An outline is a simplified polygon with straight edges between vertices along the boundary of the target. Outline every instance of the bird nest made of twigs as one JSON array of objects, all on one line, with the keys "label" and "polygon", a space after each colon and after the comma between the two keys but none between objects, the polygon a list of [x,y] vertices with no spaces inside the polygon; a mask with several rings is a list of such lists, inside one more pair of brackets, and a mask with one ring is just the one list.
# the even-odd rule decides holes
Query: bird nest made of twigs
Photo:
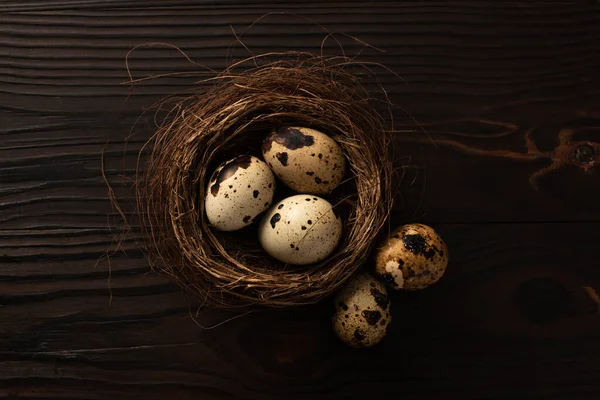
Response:
[{"label": "bird nest made of twigs", "polygon": [[[328,296],[356,272],[367,259],[377,234],[389,215],[391,204],[391,164],[388,157],[389,131],[383,118],[373,107],[373,97],[361,82],[357,64],[346,58],[328,58],[310,54],[286,53],[277,55],[277,61],[268,61],[266,57],[254,57],[252,67],[245,69],[230,68],[209,79],[209,87],[178,102],[147,145],[150,150],[146,163],[138,173],[137,190],[137,209],[145,236],[148,255],[152,268],[168,275],[197,298],[217,306],[259,305],[276,307],[309,304]],[[204,213],[204,199],[211,174],[218,164],[239,154],[260,155],[261,141],[276,126],[302,126],[316,129],[332,137],[343,150],[348,164],[347,176],[342,184],[326,196],[344,218],[343,236],[335,252],[321,263],[305,266],[287,265],[273,259],[262,250],[257,239],[256,228],[251,226],[237,232],[219,232],[211,227]]]}]

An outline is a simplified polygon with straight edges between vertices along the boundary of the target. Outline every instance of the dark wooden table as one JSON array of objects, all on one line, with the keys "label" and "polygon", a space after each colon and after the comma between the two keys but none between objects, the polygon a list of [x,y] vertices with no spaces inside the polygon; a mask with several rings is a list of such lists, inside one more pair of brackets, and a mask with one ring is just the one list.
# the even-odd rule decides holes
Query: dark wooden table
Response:
[{"label": "dark wooden table", "polygon": [[[594,296],[600,286],[600,177],[594,167],[600,134],[600,6],[594,1],[564,2],[342,2],[304,1],[302,6],[280,1],[258,4],[250,1],[6,0],[0,4],[0,393],[7,398],[114,399],[307,398],[314,399],[371,398],[434,399],[600,399],[600,316]],[[339,345],[329,329],[329,303],[296,310],[254,313],[220,324],[235,313],[191,308],[183,293],[166,279],[151,272],[142,254],[136,226],[124,243],[126,252],[113,255],[111,265],[97,262],[122,231],[102,177],[101,154],[108,140],[104,168],[120,199],[131,200],[127,177],[133,173],[138,150],[155,128],[151,115],[142,116],[127,147],[123,144],[139,116],[157,100],[196,84],[198,68],[166,44],[147,45],[133,52],[128,61],[133,78],[176,72],[180,74],[129,85],[124,59],[131,48],[156,41],[177,46],[196,62],[218,70],[249,53],[233,37],[266,13],[271,13],[243,35],[243,41],[254,53],[288,50],[318,51],[326,34],[316,23],[335,33],[345,32],[386,52],[380,52],[346,36],[337,35],[346,54],[364,61],[383,63],[407,81],[380,70],[379,77],[391,97],[423,126],[436,145],[405,115],[397,115],[397,167],[405,166],[406,175],[397,192],[393,222],[419,221],[435,225],[451,248],[451,264],[444,280],[428,291],[392,296],[394,321],[388,338],[379,346],[362,352]],[[325,41],[324,54],[341,54],[334,39]]]}]

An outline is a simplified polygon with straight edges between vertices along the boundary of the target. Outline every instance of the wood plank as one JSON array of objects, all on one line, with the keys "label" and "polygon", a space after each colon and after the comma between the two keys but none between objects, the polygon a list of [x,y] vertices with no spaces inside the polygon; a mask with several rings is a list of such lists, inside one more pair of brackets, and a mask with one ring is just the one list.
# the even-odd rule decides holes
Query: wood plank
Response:
[{"label": "wood plank", "polygon": [[[574,85],[582,92],[594,92],[594,85],[588,86],[593,80],[593,71],[598,62],[597,54],[598,18],[593,7],[535,7],[535,14],[526,8],[483,8],[469,4],[462,10],[442,5],[430,6],[380,5],[365,19],[361,7],[334,8],[330,3],[328,8],[301,8],[293,12],[321,21],[334,32],[347,32],[392,54],[368,50],[362,53],[365,60],[383,62],[407,79],[409,87],[382,72],[382,79],[400,104],[407,103],[405,95],[432,93],[453,97],[497,95],[500,100],[510,94],[525,93],[536,98],[550,89],[555,95],[571,93]],[[128,88],[118,84],[125,79],[124,58],[128,50],[137,45],[149,42],[167,42],[180,47],[193,58],[212,68],[224,68],[229,46],[235,43],[229,25],[239,32],[266,12],[286,12],[285,8],[266,6],[251,12],[236,10],[225,13],[220,9],[211,11],[204,8],[155,10],[141,14],[135,10],[120,10],[116,12],[90,11],[67,14],[2,14],[2,51],[10,57],[8,81],[4,82],[4,94],[18,101],[37,96],[38,106],[67,111],[81,108],[69,107],[73,96],[86,99],[102,96],[104,105],[120,106]],[[323,30],[298,16],[275,15],[256,25],[243,36],[248,46],[256,51],[297,48],[317,51],[324,36]],[[137,77],[150,73],[193,70],[178,53],[167,47],[141,50],[132,59],[133,72]],[[132,97],[167,95],[177,87],[186,87],[196,81],[194,76],[170,81],[158,82]],[[349,54],[356,54],[363,46],[355,41],[339,38]],[[558,10],[563,13],[556,23],[544,23],[546,17],[556,17]],[[331,40],[326,43],[328,52],[336,52],[337,44]],[[238,45],[232,55],[239,58],[246,52]],[[63,96],[59,102],[48,101],[47,96]],[[28,73],[36,80],[35,87],[27,77]]]},{"label": "wood plank", "polygon": [[[8,0],[0,8],[0,395],[9,398],[144,398],[362,398],[375,395],[384,398],[595,398],[600,391],[596,357],[600,319],[593,293],[600,288],[597,255],[600,189],[597,171],[565,164],[531,182],[530,177],[558,160],[557,149],[566,130],[574,131],[569,143],[597,145],[600,122],[600,7],[594,2],[560,3],[512,2],[363,2],[305,1],[302,5],[285,2],[216,1]],[[196,62],[217,70],[249,53],[236,43],[231,28],[238,34],[267,13],[272,13],[243,34],[243,41],[255,52],[294,50],[319,52],[326,33],[310,19],[337,33],[344,32],[385,51],[380,52],[346,36],[337,35],[346,54],[388,66],[405,81],[382,69],[377,76],[396,105],[395,164],[399,172],[392,225],[417,220],[434,224],[449,244],[452,259],[446,278],[428,291],[392,295],[394,320],[388,339],[372,350],[354,352],[336,341],[329,326],[330,303],[293,310],[255,312],[247,315],[201,308],[164,277],[148,271],[135,219],[120,253],[113,254],[110,265],[100,260],[124,231],[117,212],[111,207],[101,172],[101,153],[105,152],[106,174],[131,217],[131,184],[140,148],[155,129],[152,112],[139,116],[164,96],[194,87],[204,75],[172,47],[160,45],[141,47],[128,59],[134,79],[172,72],[186,73],[127,86],[126,53],[142,43],[166,42],[180,48]],[[340,54],[340,46],[330,38],[323,46],[324,54]],[[527,148],[528,134],[538,150]]]},{"label": "wood plank", "polygon": [[[155,128],[149,116],[141,121],[123,162],[121,155],[122,143],[141,112],[160,97],[193,85],[200,77],[196,75],[159,79],[132,88],[126,85],[125,55],[133,46],[149,42],[169,42],[182,48],[189,56],[211,68],[224,68],[228,55],[237,58],[246,55],[241,46],[229,51],[234,40],[229,23],[238,33],[267,11],[286,12],[286,6],[276,7],[173,7],[138,11],[134,9],[107,10],[86,8],[93,3],[84,2],[81,9],[58,12],[7,13],[0,15],[0,69],[2,114],[0,164],[3,169],[2,207],[12,219],[19,215],[19,229],[39,225],[84,227],[86,223],[103,224],[103,216],[111,212],[99,171],[99,155],[108,139],[114,144],[107,160],[115,186],[120,187],[119,176],[135,167],[136,151]],[[541,145],[554,142],[559,131],[566,127],[581,128],[598,125],[599,53],[594,49],[600,35],[598,7],[548,6],[482,8],[474,3],[465,3],[462,9],[441,4],[414,5],[400,4],[374,4],[367,17],[360,6],[325,3],[293,11],[319,21],[335,32],[346,32],[387,51],[383,54],[369,48],[361,53],[362,60],[383,63],[402,75],[408,85],[382,70],[379,75],[393,101],[405,108],[434,138],[444,138],[443,132],[479,135],[483,139],[453,136],[463,144],[492,148],[504,146],[513,151],[524,151],[523,133],[532,128]],[[577,220],[598,220],[598,179],[567,167],[545,177],[540,192],[529,187],[528,177],[544,166],[544,160],[526,163],[481,156],[466,157],[448,147],[406,143],[414,134],[399,133],[398,168],[409,162],[413,174],[398,195],[398,208],[403,218],[417,217],[430,222]],[[325,33],[319,28],[298,16],[273,14],[244,34],[244,39],[255,52],[297,48],[317,52]],[[137,50],[130,59],[134,77],[195,70],[174,48],[159,46]],[[401,113],[396,117],[398,130],[423,132]],[[348,38],[339,38],[348,54],[357,54],[364,45]],[[340,53],[335,41],[329,40],[325,46],[326,53]],[[508,128],[515,132],[503,138],[491,137]],[[571,191],[586,193],[571,200]],[[43,173],[53,167],[58,173]]]},{"label": "wood plank", "polygon": [[[58,261],[47,261],[44,247],[29,246],[28,232],[3,233],[2,242],[9,238],[9,246],[1,250],[8,255],[27,251],[30,256],[17,263],[6,263],[0,256],[0,320],[11,322],[0,326],[1,387],[11,388],[5,393],[34,396],[104,398],[120,391],[126,398],[161,398],[171,392],[188,399],[200,392],[210,398],[277,396],[286,393],[323,398],[373,392],[386,395],[413,398],[452,398],[459,394],[499,398],[514,393],[542,396],[567,390],[572,395],[585,395],[598,375],[597,369],[584,367],[587,354],[595,354],[600,323],[597,306],[580,288],[600,288],[600,275],[596,263],[589,263],[596,256],[598,223],[539,223],[535,224],[453,225],[436,226],[451,248],[451,264],[444,280],[426,292],[392,295],[394,321],[388,338],[377,348],[367,351],[350,351],[335,340],[328,323],[331,312],[330,303],[294,310],[258,312],[227,322],[213,329],[202,330],[190,318],[190,305],[183,294],[164,279],[148,272],[143,259],[115,257],[111,280],[112,300],[108,289],[106,263],[95,267],[98,246],[85,237],[103,237],[95,232],[78,232],[86,236],[73,242],[79,249],[78,258],[71,260],[60,231],[36,232],[36,238],[56,247]],[[520,302],[517,295],[526,289],[553,308],[532,310],[546,319],[531,320],[531,304]],[[237,314],[203,310],[196,318],[204,326],[214,326]],[[566,289],[565,296],[529,284],[546,279]],[[521,374],[531,368],[537,369],[526,385]],[[471,387],[465,388],[464,375],[468,374]],[[85,394],[86,387],[94,387],[94,393]]]}]

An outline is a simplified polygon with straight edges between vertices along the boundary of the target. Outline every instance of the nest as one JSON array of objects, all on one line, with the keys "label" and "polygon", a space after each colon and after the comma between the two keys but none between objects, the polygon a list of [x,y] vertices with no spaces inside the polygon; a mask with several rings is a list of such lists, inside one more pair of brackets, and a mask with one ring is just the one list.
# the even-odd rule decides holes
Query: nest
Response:
[{"label": "nest", "polygon": [[[366,260],[379,230],[389,215],[391,207],[391,164],[388,158],[389,135],[383,118],[373,107],[373,99],[356,72],[357,64],[346,58],[328,58],[311,54],[283,53],[274,62],[254,56],[252,68],[230,68],[208,80],[209,87],[179,101],[148,143],[150,154],[137,182],[137,209],[146,241],[148,255],[152,268],[168,275],[202,302],[220,306],[258,305],[275,307],[304,305],[316,302],[332,293],[358,270]],[[321,263],[308,266],[284,265],[269,257],[260,247],[253,227],[234,233],[217,232],[210,227],[204,214],[204,200],[210,175],[219,163],[240,154],[252,154],[260,157],[260,143],[274,126],[307,126],[326,133],[342,147],[349,165],[348,178],[329,196],[325,196],[344,216],[344,235],[335,253]]]}]

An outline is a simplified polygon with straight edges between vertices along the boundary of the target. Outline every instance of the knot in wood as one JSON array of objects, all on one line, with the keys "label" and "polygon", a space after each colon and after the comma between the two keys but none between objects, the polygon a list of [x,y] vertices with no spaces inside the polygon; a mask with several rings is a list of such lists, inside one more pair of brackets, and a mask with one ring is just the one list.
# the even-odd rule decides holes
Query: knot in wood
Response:
[{"label": "knot in wood", "polygon": [[571,156],[574,163],[575,164],[584,168],[590,168],[594,166],[597,153],[596,149],[592,144],[588,143],[584,143],[575,147],[572,152]]}]

